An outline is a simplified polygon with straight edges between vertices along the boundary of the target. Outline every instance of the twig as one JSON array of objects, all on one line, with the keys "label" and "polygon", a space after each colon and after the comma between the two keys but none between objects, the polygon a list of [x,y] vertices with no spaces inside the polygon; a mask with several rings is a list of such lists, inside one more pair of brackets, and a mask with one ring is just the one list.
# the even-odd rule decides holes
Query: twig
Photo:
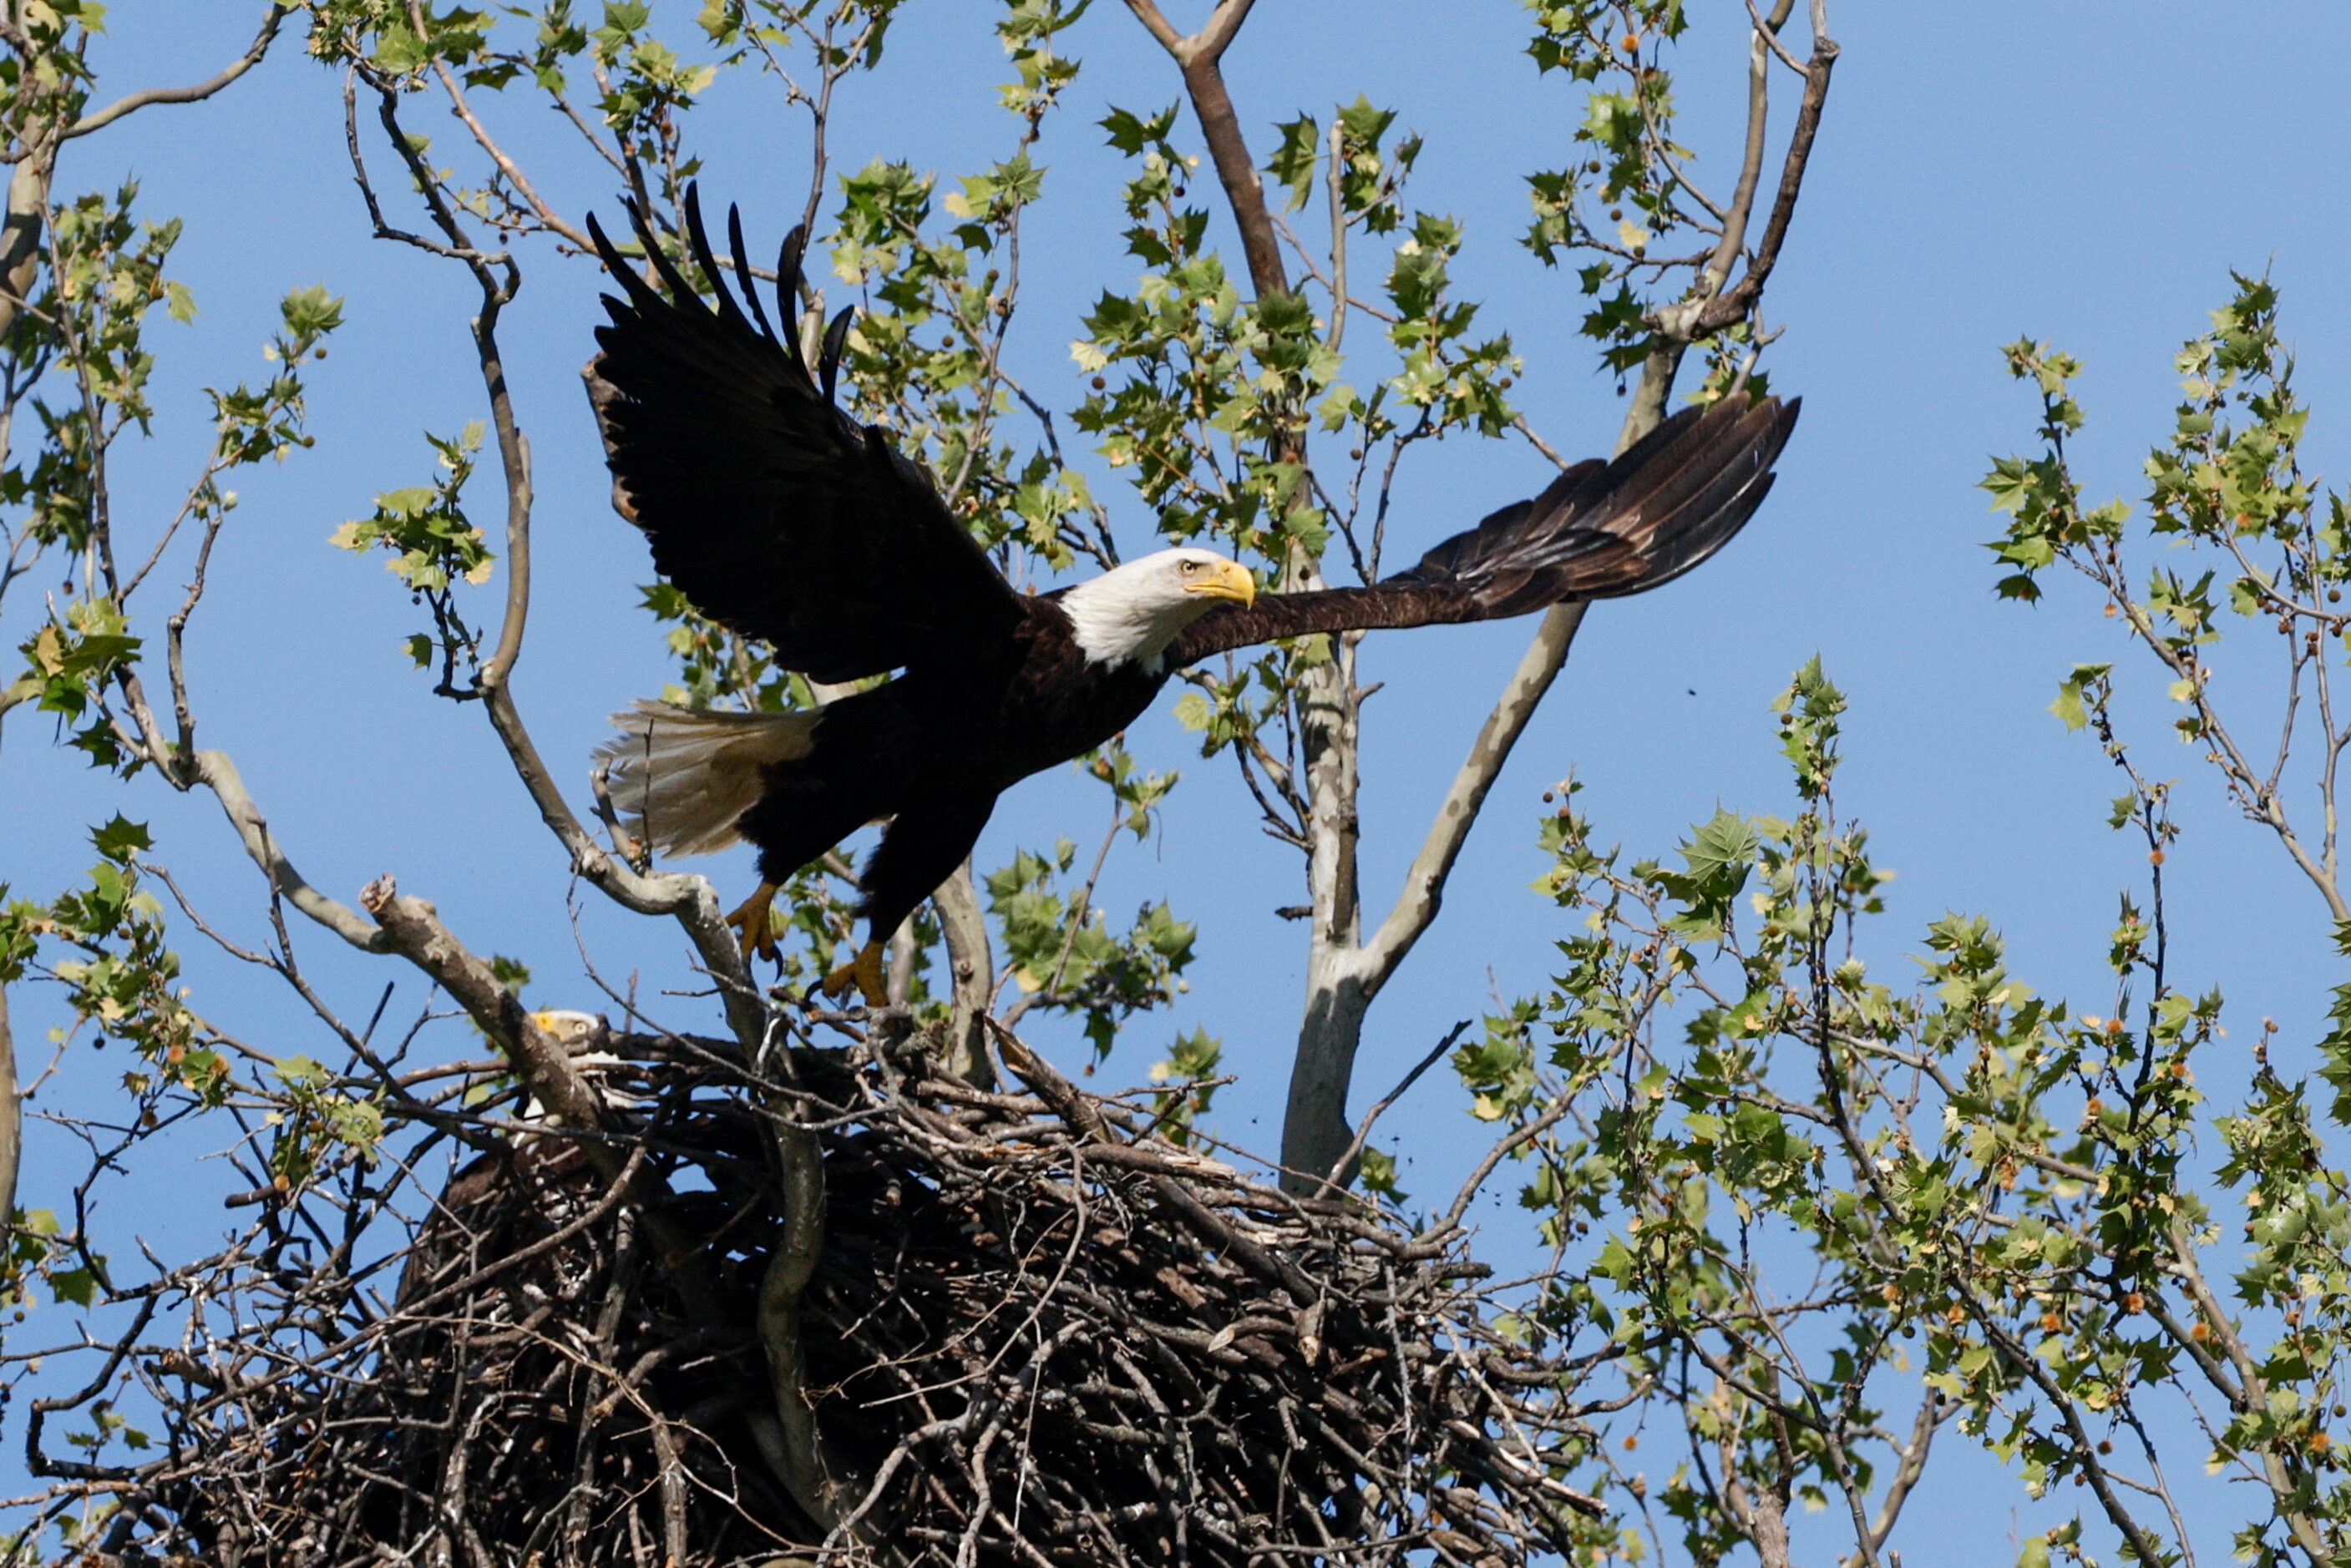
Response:
[{"label": "twig", "polygon": [[1379,1116],[1405,1095],[1428,1068],[1450,1051],[1470,1024],[1468,1019],[1460,1021],[1382,1098],[1374,1104],[1361,1122],[1349,1147],[1327,1174],[1313,1197],[1326,1197],[1349,1179],[1348,1173],[1362,1152]]}]

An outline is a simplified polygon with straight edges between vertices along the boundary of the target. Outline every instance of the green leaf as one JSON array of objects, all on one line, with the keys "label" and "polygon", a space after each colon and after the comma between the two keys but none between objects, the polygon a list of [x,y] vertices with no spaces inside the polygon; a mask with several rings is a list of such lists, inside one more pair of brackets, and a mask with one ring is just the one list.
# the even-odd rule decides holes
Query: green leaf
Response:
[{"label": "green leaf", "polygon": [[502,954],[493,954],[491,961],[492,976],[508,994],[519,998],[524,988],[531,981],[531,972],[528,967],[520,961]]},{"label": "green leaf", "polygon": [[152,847],[152,840],[145,825],[132,822],[118,813],[106,824],[92,830],[92,840],[99,852],[108,859],[120,864],[127,864],[134,854]]},{"label": "green leaf", "polygon": [[1694,877],[1709,878],[1734,868],[1742,871],[1753,864],[1759,846],[1755,831],[1746,819],[1719,808],[1713,817],[1695,830],[1691,843],[1683,852]]},{"label": "green leaf", "polygon": [[1358,147],[1375,148],[1395,117],[1396,112],[1374,107],[1365,96],[1359,94],[1356,101],[1340,110],[1338,118],[1349,140]]},{"label": "green leaf", "polygon": [[1114,107],[1100,123],[1111,146],[1128,156],[1139,156],[1147,147],[1164,144],[1177,118],[1178,105],[1172,104],[1147,120],[1127,110]]},{"label": "green leaf", "polygon": [[342,326],[343,297],[329,295],[323,283],[292,290],[281,299],[281,315],[289,337],[304,348]]},{"label": "green leaf", "polygon": [[2047,710],[2058,717],[2069,731],[2079,731],[2087,725],[2089,715],[2084,699],[2085,693],[2105,680],[2113,667],[2109,664],[2084,664],[2076,666],[2072,673],[2061,683],[2057,697]]},{"label": "green leaf", "polygon": [[97,1282],[89,1270],[78,1268],[51,1273],[48,1283],[57,1303],[88,1308],[94,1303]]},{"label": "green leaf", "polygon": [[1409,1201],[1409,1196],[1396,1184],[1397,1163],[1394,1156],[1375,1147],[1366,1146],[1360,1154],[1360,1180],[1365,1189],[1401,1206]]},{"label": "green leaf", "polygon": [[1288,190],[1287,209],[1296,211],[1304,205],[1311,192],[1322,140],[1320,128],[1313,117],[1302,114],[1297,119],[1276,126],[1281,137],[1266,167]]}]

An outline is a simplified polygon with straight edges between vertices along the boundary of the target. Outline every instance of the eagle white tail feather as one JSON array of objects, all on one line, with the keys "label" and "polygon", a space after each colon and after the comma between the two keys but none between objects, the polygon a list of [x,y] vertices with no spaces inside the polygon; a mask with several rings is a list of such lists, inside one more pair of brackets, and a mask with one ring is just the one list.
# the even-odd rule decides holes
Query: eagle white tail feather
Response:
[{"label": "eagle white tail feather", "polygon": [[609,792],[631,831],[664,855],[695,855],[715,852],[740,840],[739,820],[762,794],[766,767],[808,756],[822,710],[753,713],[687,710],[642,699],[611,719],[619,732],[594,753],[606,765]]}]

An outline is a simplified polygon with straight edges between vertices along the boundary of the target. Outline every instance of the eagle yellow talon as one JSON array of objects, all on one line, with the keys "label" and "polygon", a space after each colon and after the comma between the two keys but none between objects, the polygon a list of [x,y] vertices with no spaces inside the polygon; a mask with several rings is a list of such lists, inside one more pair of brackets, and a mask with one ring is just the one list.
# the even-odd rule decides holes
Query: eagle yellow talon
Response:
[{"label": "eagle yellow talon", "polygon": [[747,970],[755,956],[780,962],[779,950],[774,934],[772,903],[780,889],[777,884],[763,881],[751,897],[726,918],[725,924],[738,930],[741,956]]},{"label": "eagle yellow talon", "polygon": [[868,1008],[879,1008],[887,1002],[887,992],[883,965],[883,949],[878,942],[868,941],[851,962],[835,970],[823,980],[820,989],[827,998],[839,999],[854,984]]}]

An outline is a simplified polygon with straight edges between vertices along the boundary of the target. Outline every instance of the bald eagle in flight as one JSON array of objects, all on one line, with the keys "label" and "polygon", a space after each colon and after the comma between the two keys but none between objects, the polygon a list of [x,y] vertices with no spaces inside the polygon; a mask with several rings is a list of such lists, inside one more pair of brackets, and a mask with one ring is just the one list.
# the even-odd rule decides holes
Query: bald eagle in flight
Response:
[{"label": "bald eagle in flight", "polygon": [[620,734],[600,751],[612,795],[644,844],[669,854],[701,854],[746,838],[759,847],[760,888],[732,916],[746,950],[772,954],[771,901],[784,879],[870,821],[888,823],[860,878],[870,940],[824,987],[882,1000],[881,945],[971,850],[1001,791],[1105,742],[1144,711],[1172,673],[1212,655],[1280,639],[1520,616],[1567,601],[1632,595],[1664,584],[1708,559],[1739,530],[1771,487],[1771,467],[1797,419],[1798,402],[1738,395],[1675,414],[1613,462],[1587,461],[1432,549],[1415,566],[1369,586],[1297,593],[1261,592],[1241,564],[1199,547],[1161,550],[1050,594],[1017,590],[881,426],[861,426],[833,400],[850,310],[831,320],[813,376],[794,331],[805,231],[783,243],[772,322],[754,289],[738,217],[730,209],[728,236],[740,304],[724,282],[692,190],[685,203],[690,251],[714,297],[706,304],[630,210],[656,290],[589,220],[600,256],[618,286],[585,377],[607,451],[617,510],[649,538],[656,568],[711,619],[770,647],[776,665],[823,684],[894,678],[809,711],[769,713],[693,711],[643,701],[613,719]]}]

